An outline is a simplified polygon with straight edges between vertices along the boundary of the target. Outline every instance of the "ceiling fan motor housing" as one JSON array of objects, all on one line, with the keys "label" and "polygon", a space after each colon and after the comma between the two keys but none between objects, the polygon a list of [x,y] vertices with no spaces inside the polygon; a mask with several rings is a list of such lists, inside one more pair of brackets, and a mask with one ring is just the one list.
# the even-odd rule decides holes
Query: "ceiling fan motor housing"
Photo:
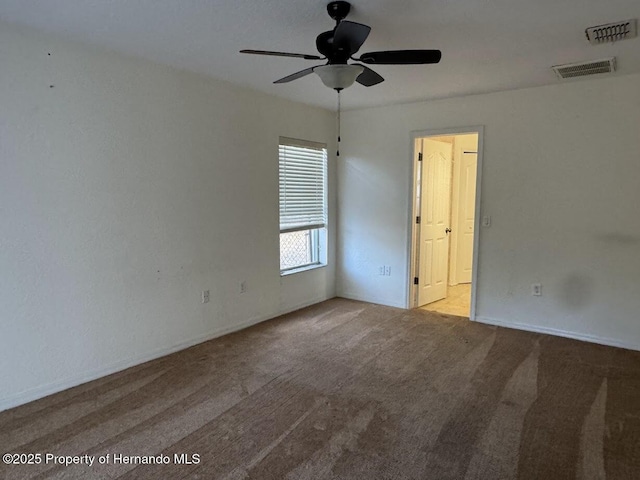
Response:
[{"label": "ceiling fan motor housing", "polygon": [[347,45],[338,45],[334,43],[334,30],[324,32],[318,35],[316,39],[316,46],[318,51],[327,58],[329,64],[346,64],[351,55],[351,52]]}]

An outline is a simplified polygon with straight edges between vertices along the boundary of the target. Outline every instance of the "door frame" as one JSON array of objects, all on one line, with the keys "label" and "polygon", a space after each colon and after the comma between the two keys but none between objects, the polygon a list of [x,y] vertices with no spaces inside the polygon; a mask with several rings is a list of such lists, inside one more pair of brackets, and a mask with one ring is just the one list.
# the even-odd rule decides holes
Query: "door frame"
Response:
[{"label": "door frame", "polygon": [[413,280],[416,275],[416,259],[418,244],[418,231],[415,219],[417,210],[416,199],[416,172],[418,152],[416,148],[416,140],[423,137],[442,136],[450,136],[476,133],[478,137],[476,187],[472,269],[471,300],[469,319],[473,321],[476,317],[476,311],[478,272],[478,259],[481,218],[481,185],[483,165],[484,143],[484,125],[453,127],[448,128],[411,131],[409,192],[408,230],[409,234],[407,240],[408,264],[407,269],[409,273],[406,303],[408,309],[417,307],[416,287]]}]

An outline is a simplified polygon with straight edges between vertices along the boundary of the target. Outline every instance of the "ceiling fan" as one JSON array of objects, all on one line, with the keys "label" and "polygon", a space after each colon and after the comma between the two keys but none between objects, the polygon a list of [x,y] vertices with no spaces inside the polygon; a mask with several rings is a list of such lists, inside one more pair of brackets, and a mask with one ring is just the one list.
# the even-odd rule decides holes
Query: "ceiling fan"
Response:
[{"label": "ceiling fan", "polygon": [[[241,53],[299,58],[307,60],[327,60],[327,64],[310,67],[277,80],[273,83],[286,83],[303,77],[312,73],[316,73],[327,87],[340,91],[350,86],[355,82],[367,87],[373,86],[383,82],[384,78],[364,64],[393,65],[424,64],[434,64],[439,62],[441,58],[441,50],[399,50],[370,52],[361,54],[359,58],[353,58],[370,34],[371,26],[345,20],[352,6],[347,1],[332,1],[327,6],[327,11],[330,17],[336,21],[336,26],[331,30],[319,34],[316,39],[316,45],[318,52],[323,56],[296,53],[292,53],[258,50],[240,50]],[[350,59],[360,63],[347,63]]]}]

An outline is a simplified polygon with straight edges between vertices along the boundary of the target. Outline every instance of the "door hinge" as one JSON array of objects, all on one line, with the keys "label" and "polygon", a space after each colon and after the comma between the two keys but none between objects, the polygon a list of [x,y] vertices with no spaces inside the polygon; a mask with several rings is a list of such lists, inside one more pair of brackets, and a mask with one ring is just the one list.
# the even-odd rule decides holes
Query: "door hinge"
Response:
[{"label": "door hinge", "polygon": [[421,219],[420,216],[417,216],[416,219],[416,224],[420,224]]},{"label": "door hinge", "polygon": [[414,285],[419,285],[419,279],[418,277],[414,277]]},{"label": "door hinge", "polygon": [[418,161],[422,161],[423,159],[423,154],[421,151],[418,155]]}]

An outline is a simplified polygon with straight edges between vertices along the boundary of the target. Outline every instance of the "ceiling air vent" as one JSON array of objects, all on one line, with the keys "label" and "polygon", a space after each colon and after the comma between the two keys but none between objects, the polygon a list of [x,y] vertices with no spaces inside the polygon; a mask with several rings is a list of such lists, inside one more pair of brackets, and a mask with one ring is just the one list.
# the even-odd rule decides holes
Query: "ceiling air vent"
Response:
[{"label": "ceiling air vent", "polygon": [[563,79],[614,72],[616,67],[616,61],[615,57],[611,57],[611,58],[593,61],[560,65],[551,67],[560,79]]},{"label": "ceiling air vent", "polygon": [[637,37],[637,22],[635,18],[630,20],[627,20],[588,28],[585,30],[586,36],[590,43],[594,45],[619,41]]}]

